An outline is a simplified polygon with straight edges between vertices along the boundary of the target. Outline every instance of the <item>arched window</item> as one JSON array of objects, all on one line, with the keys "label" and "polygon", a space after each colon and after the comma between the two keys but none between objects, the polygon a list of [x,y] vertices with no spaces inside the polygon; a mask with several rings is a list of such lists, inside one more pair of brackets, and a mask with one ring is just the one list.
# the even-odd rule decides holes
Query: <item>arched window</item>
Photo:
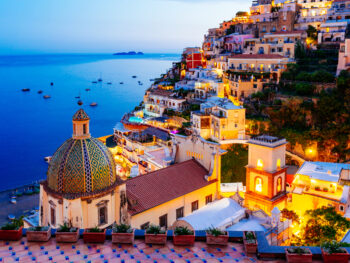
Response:
[{"label": "arched window", "polygon": [[258,177],[256,177],[255,180],[255,191],[261,193],[262,191],[262,178]]},{"label": "arched window", "polygon": [[280,176],[277,180],[277,193],[281,192],[282,190],[282,179]]}]

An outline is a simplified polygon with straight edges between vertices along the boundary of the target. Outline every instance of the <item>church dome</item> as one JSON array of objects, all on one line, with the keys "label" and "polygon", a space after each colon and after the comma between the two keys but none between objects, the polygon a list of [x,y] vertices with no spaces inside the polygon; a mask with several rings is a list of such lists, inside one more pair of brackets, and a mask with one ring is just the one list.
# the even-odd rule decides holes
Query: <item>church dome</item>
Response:
[{"label": "church dome", "polygon": [[[62,146],[55,152],[50,162],[47,174],[47,186],[52,190],[58,193],[65,194],[85,194],[98,192],[107,188],[115,184],[117,179],[115,168],[115,163],[112,155],[106,146],[97,139],[91,137],[88,132],[88,124],[89,118],[85,112],[81,108],[73,117],[73,137],[64,142]],[[82,125],[87,125],[87,127],[81,128]]]}]

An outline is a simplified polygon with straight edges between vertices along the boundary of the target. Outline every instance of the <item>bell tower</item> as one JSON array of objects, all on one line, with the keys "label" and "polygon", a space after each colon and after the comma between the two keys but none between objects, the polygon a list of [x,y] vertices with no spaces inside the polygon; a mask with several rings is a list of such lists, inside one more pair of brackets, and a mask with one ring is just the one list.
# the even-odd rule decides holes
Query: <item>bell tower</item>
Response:
[{"label": "bell tower", "polygon": [[73,139],[87,139],[91,137],[89,130],[89,123],[90,119],[89,117],[83,109],[79,109],[74,115],[72,119],[73,125]]},{"label": "bell tower", "polygon": [[249,148],[248,153],[248,164],[246,167],[246,185],[245,204],[249,209],[254,210],[263,209],[266,213],[271,214],[272,209],[276,206],[281,210],[286,206],[287,195],[286,194],[286,172],[287,168],[285,164],[285,152],[287,141],[283,138],[279,138],[266,135],[260,135],[248,141]]}]

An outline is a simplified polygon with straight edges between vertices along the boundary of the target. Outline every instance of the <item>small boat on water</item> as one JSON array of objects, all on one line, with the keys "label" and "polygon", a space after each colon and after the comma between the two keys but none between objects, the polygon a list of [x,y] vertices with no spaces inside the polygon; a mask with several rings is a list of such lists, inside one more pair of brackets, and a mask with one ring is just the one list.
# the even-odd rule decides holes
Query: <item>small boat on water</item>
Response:
[{"label": "small boat on water", "polygon": [[17,202],[16,198],[14,197],[15,198],[11,198],[10,201],[12,204],[16,204]]},{"label": "small boat on water", "polygon": [[22,89],[22,92],[29,92],[31,90],[29,88],[26,88]]},{"label": "small boat on water", "polygon": [[107,82],[108,85],[111,85],[113,83],[111,82]]},{"label": "small boat on water", "polygon": [[55,84],[52,82],[49,84],[52,86]]},{"label": "small boat on water", "polygon": [[125,83],[124,82],[120,82],[121,85]]},{"label": "small boat on water", "polygon": [[135,75],[133,76],[131,77],[133,78],[137,78],[137,76]]},{"label": "small boat on water", "polygon": [[83,101],[81,100],[80,100],[76,103],[80,106],[83,105]]},{"label": "small boat on water", "polygon": [[74,98],[79,99],[80,99],[80,96],[77,96]]},{"label": "small boat on water", "polygon": [[44,158],[45,162],[50,163],[50,162],[52,158],[52,156],[48,156]]},{"label": "small boat on water", "polygon": [[92,89],[88,88],[84,90],[89,91]]},{"label": "small boat on water", "polygon": [[93,102],[89,105],[92,107],[94,107],[98,105],[96,102]]},{"label": "small boat on water", "polygon": [[40,90],[39,89],[38,94],[42,94],[43,92],[44,91]]},{"label": "small boat on water", "polygon": [[44,99],[48,99],[52,97],[49,95],[44,95],[43,97]]},{"label": "small boat on water", "polygon": [[92,81],[93,84],[97,84],[97,81]]},{"label": "small boat on water", "polygon": [[9,214],[8,217],[9,220],[14,220],[15,218],[15,216],[11,214]]}]

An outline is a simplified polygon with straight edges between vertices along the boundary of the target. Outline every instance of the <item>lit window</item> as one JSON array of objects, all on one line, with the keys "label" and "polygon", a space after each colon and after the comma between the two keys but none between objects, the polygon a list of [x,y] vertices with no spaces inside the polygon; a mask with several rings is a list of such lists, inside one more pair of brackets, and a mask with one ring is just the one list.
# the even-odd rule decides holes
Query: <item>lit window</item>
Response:
[{"label": "lit window", "polygon": [[257,167],[262,169],[263,167],[263,161],[260,159],[258,159],[257,163]]},{"label": "lit window", "polygon": [[281,160],[279,159],[278,158],[277,162],[276,166],[277,164],[277,169],[280,169],[281,167]]},{"label": "lit window", "polygon": [[278,194],[281,190],[282,192],[282,179],[280,176],[277,180],[277,192]]},{"label": "lit window", "polygon": [[262,191],[262,179],[259,177],[258,176],[255,180],[255,188],[256,192],[257,192],[261,193]]}]

